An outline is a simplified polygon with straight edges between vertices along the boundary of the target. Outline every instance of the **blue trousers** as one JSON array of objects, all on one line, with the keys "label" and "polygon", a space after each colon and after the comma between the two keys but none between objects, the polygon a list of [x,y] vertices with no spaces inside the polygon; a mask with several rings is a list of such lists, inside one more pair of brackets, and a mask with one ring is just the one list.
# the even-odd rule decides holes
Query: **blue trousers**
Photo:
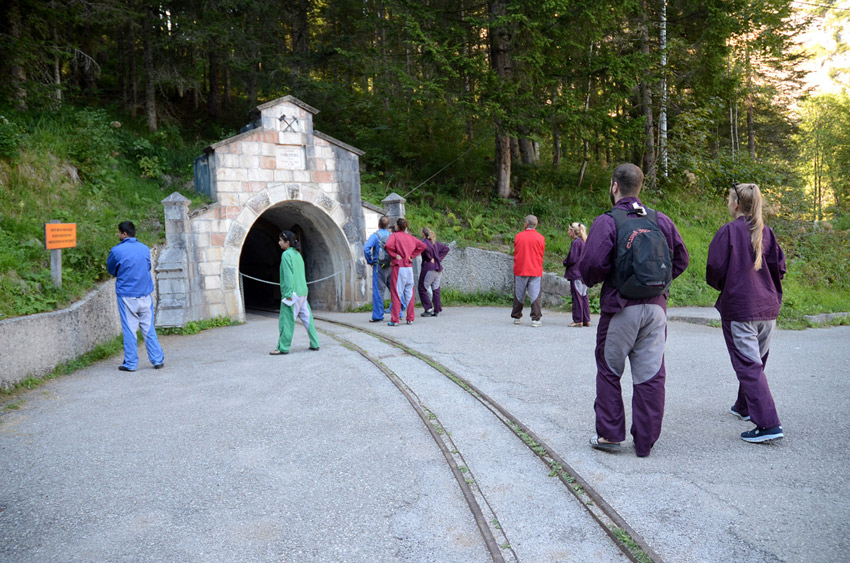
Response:
[{"label": "blue trousers", "polygon": [[391,267],[383,268],[376,264],[373,267],[372,294],[372,319],[377,320],[382,320],[385,314],[384,301],[384,294],[387,291]]},{"label": "blue trousers", "polygon": [[122,327],[124,350],[124,357],[123,366],[134,371],[138,364],[138,343],[136,333],[141,328],[148,357],[153,365],[163,364],[164,360],[164,354],[157,337],[154,325],[154,307],[152,295],[137,298],[117,296],[118,308]]}]

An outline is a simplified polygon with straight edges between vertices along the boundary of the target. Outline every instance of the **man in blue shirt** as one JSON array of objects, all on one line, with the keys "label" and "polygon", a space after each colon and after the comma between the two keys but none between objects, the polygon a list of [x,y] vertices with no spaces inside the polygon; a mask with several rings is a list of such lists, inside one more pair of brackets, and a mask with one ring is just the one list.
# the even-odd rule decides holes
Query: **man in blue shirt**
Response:
[{"label": "man in blue shirt", "polygon": [[372,316],[369,322],[382,322],[384,317],[384,295],[388,287],[388,282],[391,270],[390,259],[384,250],[384,246],[390,235],[388,228],[390,219],[383,215],[379,220],[379,229],[371,235],[364,246],[364,252],[367,263],[373,266],[372,295]]},{"label": "man in blue shirt", "polygon": [[107,267],[109,274],[117,277],[116,290],[118,306],[122,327],[124,347],[124,360],[118,369],[122,371],[135,372],[138,362],[138,351],[137,330],[141,327],[149,360],[157,370],[164,367],[164,356],[156,334],[154,325],[153,282],[151,274],[151,261],[149,248],[135,238],[136,229],[132,222],[124,221],[118,225],[118,237],[121,242],[112,248],[108,256]]}]

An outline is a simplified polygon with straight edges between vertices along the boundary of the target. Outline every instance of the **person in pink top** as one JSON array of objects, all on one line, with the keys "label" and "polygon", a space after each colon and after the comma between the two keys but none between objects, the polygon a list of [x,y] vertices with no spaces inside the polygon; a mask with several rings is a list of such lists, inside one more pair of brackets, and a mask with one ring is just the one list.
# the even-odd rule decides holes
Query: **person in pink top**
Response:
[{"label": "person in pink top", "polygon": [[542,314],[541,308],[543,261],[545,246],[545,237],[536,231],[538,220],[534,215],[530,215],[525,218],[524,230],[515,236],[514,263],[515,287],[511,316],[514,320],[514,324],[521,324],[521,320],[526,292],[531,302],[531,326],[536,327],[540,326]]},{"label": "person in pink top", "polygon": [[421,254],[426,248],[425,243],[406,232],[408,228],[408,221],[403,218],[399,218],[396,223],[397,227],[396,231],[390,235],[385,245],[385,250],[391,257],[390,291],[391,297],[391,320],[387,326],[398,326],[400,322],[400,312],[402,307],[407,308],[406,323],[411,325],[415,319],[414,302],[414,280],[412,264],[412,260]]}]

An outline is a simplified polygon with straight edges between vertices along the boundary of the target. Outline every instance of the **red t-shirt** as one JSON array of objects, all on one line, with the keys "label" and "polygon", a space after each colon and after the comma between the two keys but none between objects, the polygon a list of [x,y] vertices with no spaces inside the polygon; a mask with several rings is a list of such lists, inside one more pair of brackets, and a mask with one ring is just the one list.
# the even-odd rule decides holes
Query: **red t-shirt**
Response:
[{"label": "red t-shirt", "polygon": [[543,259],[545,248],[545,237],[533,229],[527,229],[515,235],[514,266],[514,275],[519,276],[527,276],[540,277],[543,273]]}]

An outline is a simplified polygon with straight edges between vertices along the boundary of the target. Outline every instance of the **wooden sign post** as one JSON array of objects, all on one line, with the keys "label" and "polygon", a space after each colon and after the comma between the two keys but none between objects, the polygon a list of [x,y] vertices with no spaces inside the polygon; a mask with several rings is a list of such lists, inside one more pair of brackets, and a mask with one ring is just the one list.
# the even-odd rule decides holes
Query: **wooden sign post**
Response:
[{"label": "wooden sign post", "polygon": [[45,224],[45,248],[51,251],[50,265],[52,278],[55,286],[61,289],[62,283],[62,264],[61,249],[66,248],[72,248],[76,246],[76,223],[60,223],[56,220]]}]

